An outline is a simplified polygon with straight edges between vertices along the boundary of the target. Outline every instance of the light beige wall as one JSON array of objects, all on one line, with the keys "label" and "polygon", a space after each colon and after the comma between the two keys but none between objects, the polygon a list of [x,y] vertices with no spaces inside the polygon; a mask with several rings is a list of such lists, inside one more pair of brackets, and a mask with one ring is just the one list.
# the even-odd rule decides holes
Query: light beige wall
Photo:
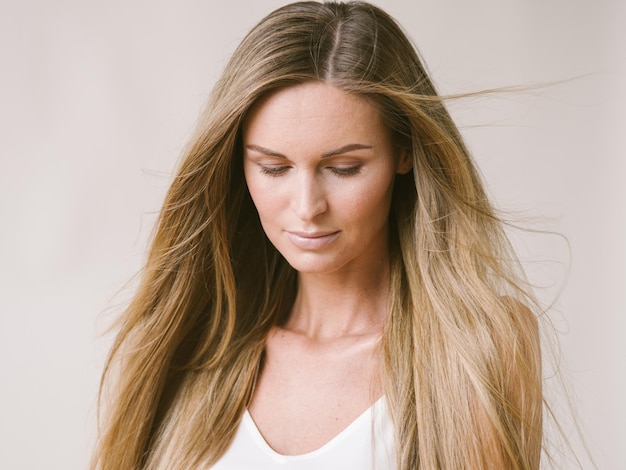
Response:
[{"label": "light beige wall", "polygon": [[[28,0],[2,3],[0,18],[0,390],[0,469],[84,469],[93,437],[97,380],[108,342],[95,338],[128,297],[128,291],[115,295],[140,265],[146,240],[173,167],[200,108],[229,53],[251,25],[282,1],[64,1]],[[579,404],[579,413],[600,469],[624,469],[626,432],[625,385],[626,235],[624,173],[626,105],[625,10],[612,1],[497,2],[379,0],[378,4],[398,18],[418,45],[439,87],[448,94],[499,86],[542,83],[585,75],[569,82],[528,92],[451,103],[451,109],[466,135],[493,194],[501,207],[543,218],[534,227],[554,229],[570,238],[572,256],[568,279],[554,313],[561,335],[566,370]],[[566,274],[567,246],[558,238],[515,233],[515,241],[527,262],[530,278],[538,283],[562,282]],[[548,286],[539,293],[547,300],[559,290]]]}]

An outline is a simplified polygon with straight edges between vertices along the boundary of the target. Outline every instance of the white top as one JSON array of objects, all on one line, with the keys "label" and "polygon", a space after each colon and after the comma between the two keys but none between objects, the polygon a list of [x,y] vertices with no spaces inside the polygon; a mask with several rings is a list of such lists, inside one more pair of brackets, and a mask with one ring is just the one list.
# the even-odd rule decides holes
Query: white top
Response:
[{"label": "white top", "polygon": [[334,438],[318,449],[308,453],[299,455],[283,455],[276,452],[267,444],[247,410],[244,414],[232,444],[220,460],[210,470],[374,470],[395,470],[393,427],[384,398],[381,398]]}]

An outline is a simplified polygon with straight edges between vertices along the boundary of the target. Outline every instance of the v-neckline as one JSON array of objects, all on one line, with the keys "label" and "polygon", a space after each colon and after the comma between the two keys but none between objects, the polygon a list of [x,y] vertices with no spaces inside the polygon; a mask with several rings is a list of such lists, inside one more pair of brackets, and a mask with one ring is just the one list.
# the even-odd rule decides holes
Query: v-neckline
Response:
[{"label": "v-neckline", "polygon": [[336,435],[320,447],[311,451],[301,454],[282,454],[273,449],[267,442],[247,409],[245,411],[242,419],[242,423],[252,435],[254,439],[264,452],[280,461],[295,460],[310,458],[331,448],[351,434],[360,426],[363,421],[371,422],[371,417],[373,412],[384,400],[384,396],[377,400],[361,414]]}]

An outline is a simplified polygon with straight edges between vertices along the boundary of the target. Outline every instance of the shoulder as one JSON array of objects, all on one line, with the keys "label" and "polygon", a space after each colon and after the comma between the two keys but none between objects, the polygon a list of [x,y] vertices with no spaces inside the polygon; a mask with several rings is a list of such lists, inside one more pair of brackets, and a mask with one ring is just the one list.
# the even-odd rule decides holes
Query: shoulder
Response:
[{"label": "shoulder", "polygon": [[504,361],[509,392],[515,395],[527,395],[532,390],[531,395],[536,395],[534,401],[540,401],[541,389],[541,362],[542,358],[540,342],[540,331],[538,318],[529,307],[520,301],[511,297],[504,297],[502,300],[508,313],[511,323],[509,335],[505,342],[499,344],[501,358]]},{"label": "shoulder", "polygon": [[514,321],[520,325],[536,332],[538,332],[539,327],[537,317],[529,307],[525,303],[510,296],[503,296],[501,299],[506,309]]},{"label": "shoulder", "polygon": [[529,342],[539,342],[539,324],[538,319],[534,312],[526,304],[521,301],[509,296],[502,297],[502,301],[511,321],[515,335],[519,338],[524,339]]}]

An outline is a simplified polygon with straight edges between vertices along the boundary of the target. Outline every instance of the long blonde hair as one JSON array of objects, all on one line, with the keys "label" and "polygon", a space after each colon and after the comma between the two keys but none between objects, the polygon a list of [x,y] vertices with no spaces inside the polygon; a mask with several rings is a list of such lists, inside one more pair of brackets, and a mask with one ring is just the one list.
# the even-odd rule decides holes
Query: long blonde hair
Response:
[{"label": "long blonde hair", "polygon": [[390,16],[366,2],[332,3],[301,2],[281,7],[262,20],[242,41],[214,89],[204,115],[171,186],[159,218],[138,291],[125,312],[103,376],[102,397],[113,395],[103,419],[103,429],[92,467],[107,470],[154,468],[192,469],[215,462],[228,447],[251,396],[269,329],[285,320],[296,293],[296,274],[265,237],[246,187],[242,172],[241,124],[251,106],[271,91],[309,81],[323,81],[372,101],[379,109],[399,145],[413,156],[413,171],[396,179],[391,214],[391,300],[383,340],[384,390],[395,427],[398,462],[400,470],[479,468],[533,469],[539,466],[542,436],[542,400],[539,344],[533,315],[522,304],[533,304],[521,288],[513,256],[467,150],[410,41]]}]

